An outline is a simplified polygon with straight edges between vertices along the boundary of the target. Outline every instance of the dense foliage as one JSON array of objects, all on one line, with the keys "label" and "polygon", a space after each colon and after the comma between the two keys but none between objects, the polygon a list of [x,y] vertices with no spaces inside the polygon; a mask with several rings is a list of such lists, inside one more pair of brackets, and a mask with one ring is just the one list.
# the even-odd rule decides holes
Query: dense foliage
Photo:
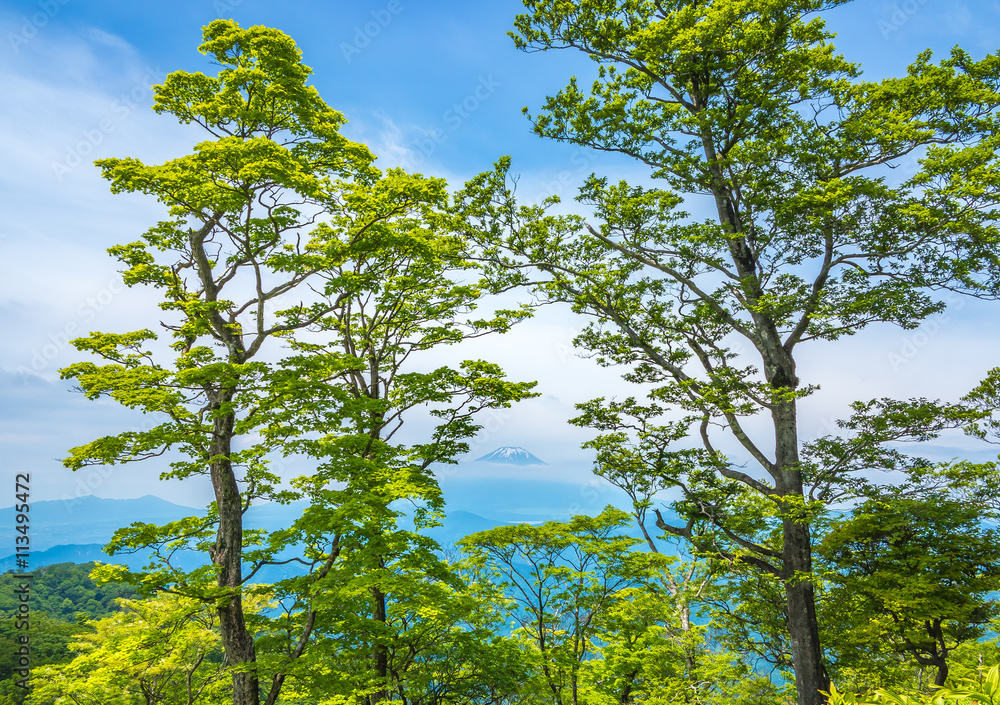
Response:
[{"label": "dense foliage", "polygon": [[[112,583],[99,584],[90,577],[94,563],[82,564],[58,564],[34,569],[30,583],[29,628],[32,662],[33,666],[64,663],[72,658],[71,641],[88,632],[86,620],[105,617],[119,609],[116,600],[135,595],[134,589],[128,586]],[[0,695],[12,705],[21,703],[25,691],[15,686],[16,678],[12,670],[17,660],[18,637],[27,632],[17,628],[14,618],[18,611],[18,599],[15,591],[23,581],[15,578],[13,571],[0,574]]]},{"label": "dense foliage", "polygon": [[[480,359],[441,366],[430,353],[437,348],[506,329],[526,316],[521,310],[495,310],[483,317],[473,315],[482,295],[465,240],[448,228],[453,216],[444,180],[373,167],[374,154],[339,134],[345,118],[322,101],[292,39],[278,30],[218,20],[205,27],[201,51],[221,66],[217,76],[178,71],[155,88],[156,111],[199,126],[208,134],[188,155],[154,166],[129,157],[97,162],[113,191],[149,194],[163,206],[166,217],[135,240],[108,249],[123,266],[126,285],[149,287],[162,297],[156,317],[167,344],[151,329],[117,333],[92,332],[72,344],[92,357],[61,370],[92,400],[104,397],[157,418],[154,427],[100,438],[70,450],[67,467],[138,462],[173,452],[168,478],[208,477],[215,500],[200,514],[161,526],[140,522],[117,532],[109,548],[114,552],[152,549],[156,557],[146,571],[114,574],[148,593],[163,589],[215,606],[235,705],[275,704],[287,678],[324,650],[323,630],[342,620],[377,637],[371,648],[370,700],[382,700],[391,679],[387,604],[428,573],[446,583],[426,540],[398,527],[392,504],[403,499],[418,503],[417,526],[433,523],[443,504],[430,466],[454,462],[478,429],[475,416],[533,395],[533,383],[508,382],[499,366]],[[244,513],[255,502],[304,499],[310,503],[293,525],[270,533],[244,525]],[[308,570],[271,588],[276,613],[251,614],[243,605],[264,595],[247,583],[261,568],[294,563]],[[275,460],[295,455],[307,459],[308,470],[297,477],[282,477],[271,468]],[[179,549],[201,552],[209,565],[188,571],[171,561]],[[372,596],[363,606],[377,624],[351,623],[359,592]],[[396,433],[413,417],[424,423],[424,435],[404,442]],[[280,640],[282,656],[262,653]]]},{"label": "dense foliage", "polygon": [[[601,365],[617,367],[636,394],[623,399],[605,395],[577,405],[582,413],[572,423],[595,430],[596,471],[623,487],[671,489],[673,520],[654,507],[657,527],[682,538],[699,554],[749,569],[772,596],[767,657],[793,672],[799,705],[818,705],[831,682],[818,607],[823,578],[813,548],[831,505],[859,502],[880,489],[874,468],[911,482],[929,473],[952,480],[956,471],[990,483],[995,467],[935,465],[898,447],[976,422],[981,409],[918,398],[857,400],[837,432],[813,439],[802,426],[802,400],[820,393],[816,370],[798,365],[808,348],[833,355],[842,339],[874,325],[914,328],[945,306],[941,290],[994,300],[1000,293],[1000,188],[1000,90],[1000,53],[976,60],[959,47],[938,62],[926,51],[898,78],[865,81],[859,66],[837,53],[822,15],[849,0],[582,0],[571,2],[526,1],[511,36],[522,51],[577,51],[596,63],[596,77],[588,88],[573,77],[531,117],[536,135],[629,157],[645,172],[642,186],[595,173],[583,182],[577,199],[593,216],[553,218],[541,207],[517,203],[508,159],[471,182],[463,195],[474,214],[466,235],[480,244],[495,291],[519,288],[590,319],[574,343]],[[933,627],[934,650],[922,639],[911,651],[932,662],[952,644]],[[903,178],[888,178],[889,171],[908,155],[916,162]]]},{"label": "dense foliage", "polygon": [[[684,583],[682,578],[706,570],[706,563],[643,550],[639,541],[624,534],[629,515],[608,506],[601,515],[539,525],[502,526],[467,537],[463,542],[468,561],[440,565],[447,582],[411,581],[400,570],[397,590],[386,603],[386,621],[369,618],[372,594],[350,589],[330,598],[344,603],[344,619],[317,626],[315,648],[288,673],[279,704],[362,703],[383,685],[369,659],[374,643],[388,644],[389,702],[463,705],[665,703],[770,705],[789,701],[789,681],[770,677],[767,667],[753,668],[753,633],[733,629],[721,604],[738,605],[717,568],[710,579]],[[117,599],[113,613],[81,614],[78,623],[55,621],[40,609],[34,616],[33,645],[37,645],[32,694],[26,705],[147,705],[214,705],[231,697],[217,616],[203,601],[165,594],[145,599]],[[922,697],[932,691],[938,668],[919,664],[905,648],[894,648],[897,631],[876,619],[866,622],[844,611],[845,627],[865,631],[853,641],[835,641],[830,656],[843,660],[835,672],[836,693],[873,693],[879,689]],[[964,690],[971,681],[981,682],[982,665],[1000,661],[1000,644],[993,635],[949,649],[950,684]],[[267,621],[254,621],[264,670],[281,664],[284,637]],[[70,594],[92,566],[53,566],[62,579],[47,586],[51,604],[59,604],[62,584]],[[24,693],[9,679],[0,684],[7,703],[20,704]],[[258,595],[249,604],[255,616],[273,609],[275,604]],[[121,588],[99,587],[102,598]],[[682,618],[687,609],[695,620]]]},{"label": "dense foliage", "polygon": [[[63,563],[41,567],[32,571],[31,590],[31,611],[41,611],[53,619],[69,622],[76,621],[77,614],[82,613],[89,618],[102,617],[118,609],[115,602],[117,598],[134,596],[135,591],[127,586],[116,584],[99,584],[92,579],[91,574],[94,563],[82,564]],[[0,610],[6,618],[12,616],[17,610],[18,601],[14,591],[20,582],[11,571],[0,575]]]}]

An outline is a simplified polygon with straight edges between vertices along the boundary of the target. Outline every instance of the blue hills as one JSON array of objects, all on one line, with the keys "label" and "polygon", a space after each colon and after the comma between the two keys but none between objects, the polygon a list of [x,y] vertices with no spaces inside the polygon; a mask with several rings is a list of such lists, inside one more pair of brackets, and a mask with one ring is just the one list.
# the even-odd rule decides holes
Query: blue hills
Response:
[{"label": "blue hills", "polygon": [[[606,483],[591,480],[581,483],[520,479],[452,476],[441,478],[441,486],[448,504],[442,526],[427,529],[421,532],[436,540],[446,551],[466,535],[506,524],[524,522],[535,524],[555,520],[564,520],[575,514],[597,514],[609,503],[627,510],[628,502],[624,494]],[[125,565],[137,570],[149,562],[149,551],[110,557],[101,550],[111,539],[115,531],[134,522],[160,524],[202,514],[203,510],[182,506],[152,495],[133,499],[106,499],[88,496],[65,500],[31,502],[29,569],[64,562],[81,563],[96,561]],[[245,516],[245,527],[274,530],[288,526],[301,512],[305,502],[294,502],[288,505],[264,504],[252,506]],[[293,565],[267,567],[255,576],[255,581],[270,582],[296,570]],[[178,566],[189,570],[202,564],[206,556],[192,550],[177,556]],[[0,509],[0,523],[9,527],[14,526],[16,513],[13,507]],[[15,569],[15,554],[0,559],[0,572]],[[626,533],[638,537],[638,530],[633,528]],[[402,503],[397,509],[406,512],[408,505]]]},{"label": "blue hills", "polygon": [[[197,510],[172,503],[150,494],[136,499],[106,499],[93,496],[84,496],[63,500],[31,502],[29,530],[31,551],[43,551],[57,546],[71,544],[106,543],[117,529],[134,521],[143,521],[151,523],[164,523],[195,514]],[[0,509],[0,526],[14,527],[17,513],[14,507]]]},{"label": "blue hills", "polygon": [[[200,514],[201,510],[185,507],[151,495],[135,499],[110,500],[93,497],[81,497],[69,508],[63,500],[33,502],[30,509],[28,570],[58,563],[84,563],[92,561],[122,565],[138,570],[148,564],[152,553],[147,551],[110,556],[102,550],[117,529],[135,522],[161,524]],[[457,510],[449,513],[443,526],[428,529],[423,532],[445,547],[452,545],[468,534],[489,529],[506,522],[488,519],[466,511]],[[290,525],[301,513],[305,502],[295,502],[287,505],[267,504],[251,507],[244,517],[246,528],[273,531]],[[183,569],[192,569],[202,565],[206,557],[201,552],[189,551],[176,554],[174,564]],[[269,582],[295,572],[292,566],[269,566],[258,573],[256,582]],[[18,553],[0,559],[0,573],[17,569],[16,560]],[[12,508],[0,509],[0,522],[13,527],[16,514]]]}]

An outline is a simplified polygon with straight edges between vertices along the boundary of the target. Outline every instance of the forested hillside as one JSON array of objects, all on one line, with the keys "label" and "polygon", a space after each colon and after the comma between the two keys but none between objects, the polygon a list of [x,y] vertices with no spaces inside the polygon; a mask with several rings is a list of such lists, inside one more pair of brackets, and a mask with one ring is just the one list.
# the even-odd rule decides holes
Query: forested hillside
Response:
[{"label": "forested hillside", "polygon": [[15,686],[16,677],[13,670],[17,662],[18,636],[30,633],[32,662],[34,666],[65,663],[73,658],[74,652],[70,645],[75,639],[89,632],[86,620],[103,618],[119,609],[118,599],[134,596],[135,592],[131,587],[113,583],[98,585],[89,577],[94,564],[71,564],[65,563],[38,568],[33,572],[30,582],[30,625],[28,630],[18,629],[15,622],[20,602],[16,591],[26,580],[17,578],[12,571],[0,575],[0,610],[4,618],[0,622],[0,698],[5,703],[21,705],[26,691]]},{"label": "forested hillside", "polygon": [[[756,704],[786,702],[792,695],[785,627],[771,622],[776,596],[766,584],[749,582],[723,565],[699,559],[680,560],[661,552],[675,546],[653,538],[651,547],[621,532],[636,518],[610,507],[597,517],[545,524],[501,526],[465,538],[461,563],[441,564],[434,583],[399,571],[393,579],[406,590],[387,604],[387,619],[377,624],[365,614],[364,599],[344,587],[325,600],[330,616],[312,635],[318,657],[304,661],[276,704],[337,702],[370,688],[367,656],[378,642],[387,643],[386,657],[393,690],[410,701],[507,704],[531,702]],[[231,697],[218,621],[204,604],[175,594],[140,599],[114,581],[99,587],[87,576],[94,565],[64,564],[36,570],[32,606],[33,695],[28,700],[6,672],[0,690],[10,703],[145,703],[220,703]],[[906,635],[881,620],[900,618],[861,590],[852,593],[855,604],[835,586],[821,594],[837,682],[841,690],[869,692],[880,686],[914,693],[925,689],[937,674],[935,664],[919,664]],[[959,645],[947,654],[953,682],[978,675],[980,666],[1000,661],[998,637],[941,615],[945,636]],[[282,668],[288,638],[278,630],[282,620],[267,586],[259,586],[250,596],[264,675]],[[4,603],[3,656],[13,663],[15,605]],[[941,574],[909,572],[896,583],[901,591],[939,579]],[[993,602],[979,594],[980,621],[996,611]],[[920,610],[919,588],[909,602],[899,595],[902,610]],[[0,578],[12,592],[14,578],[9,572]]]}]

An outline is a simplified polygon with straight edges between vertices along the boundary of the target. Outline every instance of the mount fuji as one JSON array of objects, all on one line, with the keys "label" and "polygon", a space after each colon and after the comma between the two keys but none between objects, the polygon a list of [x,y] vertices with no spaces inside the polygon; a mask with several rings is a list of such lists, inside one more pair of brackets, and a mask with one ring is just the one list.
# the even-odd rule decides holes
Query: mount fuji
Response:
[{"label": "mount fuji", "polygon": [[497,449],[486,455],[475,460],[501,464],[509,464],[521,466],[532,465],[543,465],[547,464],[526,450],[520,447],[513,447],[505,446]]}]

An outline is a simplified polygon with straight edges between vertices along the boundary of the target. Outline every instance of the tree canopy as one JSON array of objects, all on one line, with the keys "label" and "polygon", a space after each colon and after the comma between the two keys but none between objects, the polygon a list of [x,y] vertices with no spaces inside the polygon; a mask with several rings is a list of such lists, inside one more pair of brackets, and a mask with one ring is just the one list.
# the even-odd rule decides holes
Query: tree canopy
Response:
[{"label": "tree canopy", "polygon": [[[233,676],[233,705],[256,705],[259,699],[256,640],[242,606],[247,580],[265,565],[294,561],[308,569],[308,578],[289,580],[276,588],[297,616],[283,624],[297,629],[284,669],[303,653],[315,624],[317,595],[337,561],[349,561],[376,596],[376,613],[386,590],[369,576],[409,549],[388,505],[403,498],[425,504],[419,511],[432,517],[442,503],[430,468],[468,450],[463,440],[476,433],[475,414],[530,396],[531,383],[508,383],[495,363],[470,359],[455,369],[409,360],[433,348],[507,328],[526,314],[518,310],[499,310],[482,319],[471,315],[482,292],[467,257],[465,241],[450,232],[451,210],[444,181],[394,170],[380,172],[369,149],[339,135],[345,117],[322,102],[292,39],[277,30],[218,20],[206,26],[201,50],[221,67],[217,76],[177,71],[155,88],[155,110],[201,126],[210,136],[190,154],[153,167],[130,157],[97,162],[113,191],[154,195],[170,216],[132,242],[109,250],[123,265],[125,284],[158,289],[170,344],[163,346],[151,329],[120,333],[93,333],[72,343],[102,362],[78,362],[61,371],[90,398],[108,397],[160,420],[153,428],[101,438],[69,451],[68,467],[131,462],[173,454],[164,478],[209,477],[216,496],[206,513],[160,527],[140,523],[119,531],[109,548],[116,551],[155,548],[158,556],[146,574],[125,576],[147,590],[167,589],[215,604],[224,651]],[[312,500],[300,522],[270,535],[243,524],[243,514],[254,501],[287,502],[300,496]],[[436,422],[425,442],[407,446],[391,440],[404,420],[420,412]],[[273,459],[295,454],[312,459],[316,469],[294,480],[271,471]],[[184,548],[205,552],[212,563],[191,572],[178,569],[170,558]],[[279,668],[264,698],[275,703],[286,676]],[[384,645],[376,644],[374,657],[384,674]],[[291,545],[303,549],[300,556],[276,556]]]},{"label": "tree canopy", "polygon": [[[799,401],[819,390],[814,380],[800,378],[797,362],[801,345],[828,345],[877,323],[912,328],[945,305],[935,294],[945,289],[993,299],[997,297],[997,120],[1000,55],[975,60],[961,48],[936,63],[928,51],[918,56],[904,77],[864,81],[859,67],[836,52],[821,14],[843,1],[696,2],[633,0],[550,3],[526,0],[512,34],[516,47],[529,52],[577,50],[597,62],[597,78],[587,90],[574,78],[530,118],[538,135],[627,156],[648,167],[651,185],[639,186],[593,174],[581,187],[578,200],[592,212],[592,220],[546,216],[542,208],[516,204],[506,162],[470,182],[464,196],[476,213],[467,234],[481,245],[497,291],[523,286],[549,301],[564,302],[592,321],[574,341],[602,365],[623,367],[623,379],[642,387],[645,399],[587,401],[574,423],[596,429],[599,473],[649,476],[684,495],[673,507],[680,524],[658,517],[657,525],[723,560],[742,562],[779,579],[785,594],[785,616],[800,705],[819,702],[828,685],[817,618],[811,528],[830,499],[854,492],[854,473],[874,466],[906,472],[923,464],[888,446],[893,442],[926,439],[976,418],[966,407],[918,400],[859,400],[841,438],[807,439],[799,426]],[[910,154],[920,165],[903,179],[889,179],[885,170]],[[719,450],[729,440],[739,446],[741,458]],[[694,217],[682,205],[712,214],[707,220]],[[766,419],[765,431],[749,420]]]}]

